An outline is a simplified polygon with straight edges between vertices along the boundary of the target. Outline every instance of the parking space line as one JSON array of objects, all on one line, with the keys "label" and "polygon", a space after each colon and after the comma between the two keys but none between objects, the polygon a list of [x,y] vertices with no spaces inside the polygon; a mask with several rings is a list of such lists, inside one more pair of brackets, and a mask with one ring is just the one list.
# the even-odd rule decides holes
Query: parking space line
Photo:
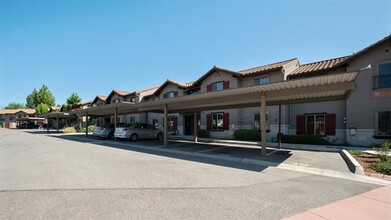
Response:
[{"label": "parking space line", "polygon": [[272,154],[278,152],[275,150],[267,154],[265,155],[268,156]]},{"label": "parking space line", "polygon": [[205,150],[197,151],[195,152],[197,153],[202,153],[215,150],[224,148],[228,148],[226,147],[219,147],[215,148]]}]

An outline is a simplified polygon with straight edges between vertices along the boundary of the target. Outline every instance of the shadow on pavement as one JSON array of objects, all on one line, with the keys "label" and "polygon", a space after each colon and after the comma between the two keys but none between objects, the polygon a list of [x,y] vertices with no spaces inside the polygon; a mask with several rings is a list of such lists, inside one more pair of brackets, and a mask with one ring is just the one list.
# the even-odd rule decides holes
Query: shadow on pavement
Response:
[{"label": "shadow on pavement", "polygon": [[[135,142],[120,140],[116,141],[103,139],[94,136],[68,135],[63,134],[61,135],[47,135],[50,137],[83,143],[89,143],[101,146],[114,148],[144,153],[172,158],[216,165],[245,170],[260,172],[267,168],[267,165],[250,164],[241,162],[244,159],[249,159],[269,162],[275,164],[279,164],[288,159],[291,155],[290,151],[286,150],[279,150],[267,149],[267,156],[261,156],[261,148],[250,148],[226,146],[219,145],[219,146],[206,144],[169,142],[167,147],[163,147],[163,142],[155,140],[142,140]],[[175,149],[175,153],[171,151]]]}]

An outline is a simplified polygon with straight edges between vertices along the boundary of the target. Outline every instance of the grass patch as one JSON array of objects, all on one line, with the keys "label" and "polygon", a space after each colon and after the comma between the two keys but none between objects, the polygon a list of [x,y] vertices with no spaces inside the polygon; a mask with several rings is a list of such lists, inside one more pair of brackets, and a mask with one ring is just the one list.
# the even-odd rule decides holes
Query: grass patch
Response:
[{"label": "grass patch", "polygon": [[355,156],[359,156],[363,154],[363,152],[358,150],[347,150],[351,155]]}]

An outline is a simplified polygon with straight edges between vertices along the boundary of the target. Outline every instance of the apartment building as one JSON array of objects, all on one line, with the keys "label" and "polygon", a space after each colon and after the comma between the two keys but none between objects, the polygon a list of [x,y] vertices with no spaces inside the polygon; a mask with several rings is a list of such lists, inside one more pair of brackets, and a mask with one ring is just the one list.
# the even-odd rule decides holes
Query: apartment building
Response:
[{"label": "apartment building", "polygon": [[[299,104],[267,105],[266,112],[267,136],[268,141],[276,141],[278,132],[294,135],[307,134],[316,134],[328,139],[336,144],[369,145],[383,142],[391,138],[391,34],[383,39],[351,55],[305,64],[301,64],[297,58],[291,59],[244,70],[235,71],[214,66],[199,78],[190,83],[183,83],[172,80],[166,80],[162,85],[135,92],[129,92],[113,90],[105,100],[97,96],[93,103],[106,105],[121,102],[128,102],[139,103],[175,99],[180,97],[243,88],[255,87],[264,84],[270,85],[320,76],[346,75],[346,73],[354,72],[358,73],[353,90],[329,102],[326,98],[306,101]],[[197,110],[198,114],[197,121],[194,121],[194,112],[182,113],[170,112],[168,116],[168,130],[170,134],[183,135],[194,135],[194,127],[210,130],[211,138],[233,138],[234,131],[238,129],[260,129],[261,119],[261,107],[248,107],[238,108],[234,107],[229,109]],[[153,113],[149,112],[142,112],[132,115],[121,116],[116,121],[127,122],[145,121],[161,129],[164,125],[163,114],[158,111]],[[113,116],[106,116],[104,123],[113,122]]]}]

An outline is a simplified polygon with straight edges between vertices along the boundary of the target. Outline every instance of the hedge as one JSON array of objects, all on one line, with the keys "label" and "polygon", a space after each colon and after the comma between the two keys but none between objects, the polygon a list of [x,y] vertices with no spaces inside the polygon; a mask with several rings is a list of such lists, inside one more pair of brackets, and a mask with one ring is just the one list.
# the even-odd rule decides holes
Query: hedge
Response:
[{"label": "hedge", "polygon": [[283,135],[280,142],[285,143],[304,144],[325,145],[333,145],[329,141],[325,139],[320,136],[316,135],[310,135],[306,134],[304,135]]},{"label": "hedge", "polygon": [[196,132],[198,132],[198,137],[203,138],[208,138],[210,137],[210,133],[209,130],[205,129],[200,129]]},{"label": "hedge", "polygon": [[236,140],[253,141],[260,141],[261,139],[261,133],[259,130],[253,129],[239,129],[235,131],[233,135]]}]

